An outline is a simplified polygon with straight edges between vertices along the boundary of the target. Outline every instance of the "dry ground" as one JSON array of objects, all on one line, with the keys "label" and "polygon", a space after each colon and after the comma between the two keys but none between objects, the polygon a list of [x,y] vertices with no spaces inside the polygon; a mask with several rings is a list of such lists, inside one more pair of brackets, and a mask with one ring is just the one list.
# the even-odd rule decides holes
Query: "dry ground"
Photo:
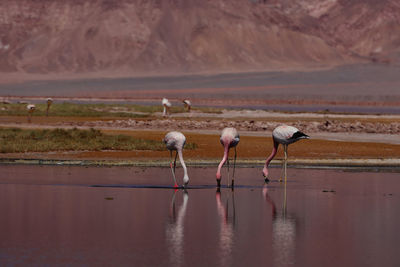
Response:
[{"label": "dry ground", "polygon": [[[159,113],[150,118],[140,119],[102,118],[62,117],[33,117],[32,123],[26,123],[26,117],[20,116],[0,116],[0,127],[41,128],[69,128],[73,127],[84,128],[94,127],[110,134],[124,134],[136,137],[161,141],[165,134],[171,130],[180,130],[185,134],[188,142],[197,144],[197,149],[184,151],[185,158],[189,160],[216,160],[222,157],[223,151],[219,139],[219,132],[223,127],[232,126],[237,127],[241,135],[241,140],[237,148],[238,159],[262,160],[268,156],[272,149],[271,130],[280,123],[285,123],[296,126],[311,136],[310,140],[303,140],[291,145],[289,149],[289,158],[297,159],[400,159],[400,144],[397,132],[400,128],[400,116],[347,115],[327,114],[294,114],[272,113],[257,111],[228,111],[221,114],[176,114],[169,118],[162,118]],[[150,160],[167,159],[170,154],[166,151],[106,151],[94,152],[90,151],[60,152],[55,151],[50,153],[19,153],[0,154],[2,158],[76,159],[133,160]],[[277,159],[282,158],[282,149],[279,149]],[[385,133],[385,129],[392,129],[391,134]]]}]

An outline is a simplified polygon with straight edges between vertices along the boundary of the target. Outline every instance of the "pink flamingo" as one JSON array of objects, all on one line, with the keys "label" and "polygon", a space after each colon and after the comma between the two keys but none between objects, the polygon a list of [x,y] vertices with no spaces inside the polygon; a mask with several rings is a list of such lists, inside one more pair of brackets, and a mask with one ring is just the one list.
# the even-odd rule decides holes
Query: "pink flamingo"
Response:
[{"label": "pink flamingo", "polygon": [[289,144],[296,142],[301,139],[308,139],[309,136],[300,131],[296,127],[286,125],[282,125],[275,128],[272,133],[273,141],[273,149],[270,155],[267,159],[263,169],[263,174],[265,178],[265,182],[269,182],[268,175],[268,166],[270,162],[275,156],[277,152],[279,143],[283,145],[284,151],[284,163],[285,181],[286,184],[286,179],[287,157],[287,149]]},{"label": "pink flamingo", "polygon": [[[218,167],[216,175],[217,185],[219,187],[220,187],[221,175],[221,169],[224,164],[228,159],[228,187],[229,185],[229,162],[228,158],[229,150],[230,148],[234,147],[235,151],[234,162],[234,169],[235,171],[236,155],[237,155],[236,151],[236,147],[240,140],[239,134],[235,128],[224,128],[222,131],[220,139],[221,144],[224,146],[224,155]],[[234,173],[233,175],[231,184],[232,188],[234,184]]]},{"label": "pink flamingo", "polygon": [[[179,155],[179,159],[181,164],[184,171],[183,183],[183,187],[187,186],[189,182],[189,178],[187,173],[187,169],[183,159],[182,152],[183,149],[186,142],[186,138],[185,137],[182,133],[174,131],[167,133],[163,140],[163,141],[166,145],[167,148],[170,152],[170,164],[171,170],[173,175],[174,185],[175,188],[179,187],[176,181],[175,173],[176,163],[177,156]],[[172,150],[176,151],[174,163],[174,165],[172,168]]]}]

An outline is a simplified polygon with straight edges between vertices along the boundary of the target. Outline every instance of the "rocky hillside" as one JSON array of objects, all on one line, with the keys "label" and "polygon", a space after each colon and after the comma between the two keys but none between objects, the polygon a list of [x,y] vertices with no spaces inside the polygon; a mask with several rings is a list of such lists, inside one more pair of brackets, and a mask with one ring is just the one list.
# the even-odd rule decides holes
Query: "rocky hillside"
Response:
[{"label": "rocky hillside", "polygon": [[396,63],[400,52],[400,3],[395,0],[204,0],[38,0],[1,0],[0,5],[0,73],[89,73],[98,71],[131,75],[153,72],[170,72],[235,71],[298,68],[343,64],[356,62],[377,61],[391,64]]}]

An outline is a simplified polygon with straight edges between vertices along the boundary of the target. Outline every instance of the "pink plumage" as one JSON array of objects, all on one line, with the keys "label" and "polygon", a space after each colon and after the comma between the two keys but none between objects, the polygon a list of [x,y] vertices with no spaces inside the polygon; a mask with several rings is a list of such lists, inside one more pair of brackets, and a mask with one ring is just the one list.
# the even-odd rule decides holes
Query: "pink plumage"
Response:
[{"label": "pink plumage", "polygon": [[[236,160],[236,147],[240,140],[239,134],[235,128],[229,128],[224,128],[221,134],[220,141],[221,143],[224,147],[224,155],[218,167],[217,171],[216,176],[218,187],[220,186],[221,174],[221,169],[222,167],[228,159],[229,149],[233,147],[235,148],[235,162]],[[232,179],[232,187],[234,182],[233,177]]]}]

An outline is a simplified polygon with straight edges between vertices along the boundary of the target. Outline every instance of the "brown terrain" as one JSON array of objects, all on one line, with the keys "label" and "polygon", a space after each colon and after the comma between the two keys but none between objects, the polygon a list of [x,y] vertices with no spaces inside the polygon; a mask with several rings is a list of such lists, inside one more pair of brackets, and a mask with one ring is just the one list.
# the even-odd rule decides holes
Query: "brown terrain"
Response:
[{"label": "brown terrain", "polygon": [[[399,113],[400,94],[398,90],[400,83],[398,72],[400,53],[400,3],[396,0],[219,0],[210,1],[190,0],[156,0],[150,1],[128,0],[115,1],[107,0],[2,0],[0,4],[0,95],[5,100],[23,98],[28,101],[51,96],[57,101],[86,99],[130,101],[160,101],[160,97],[168,97],[175,104],[184,97],[190,98],[195,105],[250,108],[270,110],[280,106],[318,106],[325,111],[334,106],[346,106],[338,112],[363,112],[369,108],[371,113]],[[236,115],[180,117],[122,120],[66,118],[35,118],[31,126],[24,122],[25,118],[4,116],[0,118],[1,126],[34,127],[94,127],[110,132],[121,131],[140,137],[144,133],[159,140],[167,130],[181,130],[199,143],[198,149],[186,152],[190,158],[217,158],[221,156],[217,132],[225,126],[232,126],[244,133],[240,149],[241,157],[262,159],[271,149],[270,132],[279,123],[289,123],[312,135],[313,139],[293,145],[291,156],[310,158],[397,158],[400,150],[396,137],[400,132],[400,121],[398,117],[337,117],[308,115],[289,119],[284,113],[278,117],[253,115],[243,116],[245,110]],[[34,154],[21,156],[38,158],[80,157],[87,158],[166,158],[163,152],[94,152]],[[5,155],[9,157],[22,157],[19,155]]]},{"label": "brown terrain", "polygon": [[[197,148],[193,150],[185,150],[185,158],[195,162],[203,160],[217,160],[223,155],[222,147],[219,142],[219,132],[225,127],[236,127],[241,135],[241,140],[238,150],[240,162],[247,161],[262,160],[269,154],[272,148],[271,132],[277,126],[283,123],[293,125],[310,135],[312,139],[302,141],[290,146],[291,159],[310,160],[314,163],[323,159],[332,164],[332,160],[346,160],[355,164],[353,160],[377,159],[382,160],[383,165],[388,160],[398,159],[400,152],[400,142],[397,137],[400,132],[400,116],[343,115],[321,114],[284,114],[253,111],[248,111],[245,118],[241,112],[233,111],[227,111],[217,115],[213,114],[194,113],[186,114],[178,113],[169,118],[162,118],[160,113],[156,117],[144,119],[83,118],[67,117],[34,117],[32,123],[28,124],[25,117],[0,116],[0,127],[43,128],[94,128],[99,129],[109,134],[124,134],[140,138],[155,140],[161,140],[168,131],[175,130],[181,131],[187,136],[187,141],[196,144]],[[66,159],[115,160],[120,161],[133,160],[137,161],[160,160],[164,161],[168,159],[168,151],[82,151],[68,152],[58,151],[49,153],[28,153],[2,154],[3,159],[23,158],[28,159]],[[278,155],[278,159],[282,157],[282,150]]]},{"label": "brown terrain", "polygon": [[103,0],[75,0],[71,1],[51,0],[2,0],[0,4],[0,63],[1,79],[23,79],[23,74],[29,74],[29,79],[37,75],[62,75],[59,77],[109,76],[133,76],[165,73],[210,72],[229,72],[258,70],[319,68],[351,63],[372,62],[398,63],[400,50],[400,3],[396,0],[302,0],[298,1],[282,0],[221,0],[209,1],[187,0],[156,0],[150,1],[128,0],[115,1]]}]

